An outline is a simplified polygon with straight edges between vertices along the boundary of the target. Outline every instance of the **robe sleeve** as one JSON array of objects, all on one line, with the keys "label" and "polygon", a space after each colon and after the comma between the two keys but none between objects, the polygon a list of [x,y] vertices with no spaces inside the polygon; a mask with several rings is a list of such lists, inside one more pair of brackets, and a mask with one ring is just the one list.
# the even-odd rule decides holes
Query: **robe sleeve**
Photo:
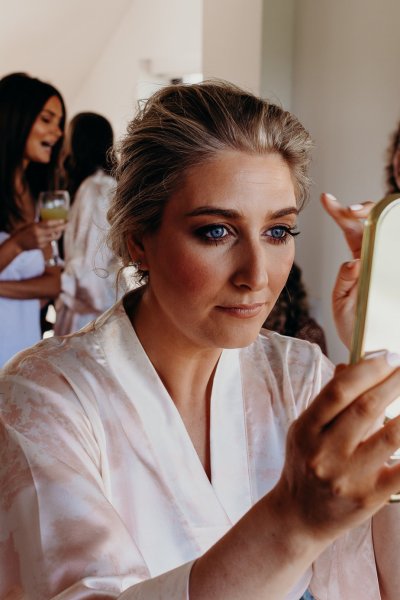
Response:
[{"label": "robe sleeve", "polygon": [[62,287],[61,300],[70,308],[82,313],[102,312],[111,306],[116,300],[115,276],[119,266],[118,262],[111,251],[106,245],[105,238],[109,228],[106,216],[110,198],[114,189],[113,179],[104,177],[99,181],[93,176],[87,179],[78,190],[74,204],[71,210],[71,217],[65,237],[65,245],[66,265],[61,277]]},{"label": "robe sleeve", "polygon": [[[148,600],[186,600],[191,563],[186,564],[153,579],[137,545],[112,503],[111,493],[102,477],[100,455],[92,423],[67,383],[61,376],[57,379],[53,371],[42,379],[48,382],[48,388],[33,378],[17,374],[0,382],[0,394],[3,398],[0,421],[0,598],[7,600],[27,599],[32,600],[55,599],[60,600],[103,599]],[[43,370],[44,365],[37,362],[33,368]],[[62,410],[62,406],[68,406],[66,415]]]}]

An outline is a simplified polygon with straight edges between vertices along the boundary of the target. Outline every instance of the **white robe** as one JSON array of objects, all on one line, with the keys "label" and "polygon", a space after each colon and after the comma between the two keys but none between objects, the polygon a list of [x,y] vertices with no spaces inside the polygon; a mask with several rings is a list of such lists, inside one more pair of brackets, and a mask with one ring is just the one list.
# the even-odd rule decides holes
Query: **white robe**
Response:
[{"label": "white robe", "polygon": [[106,215],[115,186],[115,180],[99,169],[95,174],[88,177],[81,184],[76,194],[74,203],[71,209],[67,226],[64,236],[65,267],[61,277],[61,294],[56,304],[57,318],[54,330],[56,335],[65,335],[78,330],[97,317],[113,305],[117,298],[116,276],[121,265],[107,246],[105,239],[109,228]]},{"label": "white robe", "polygon": [[[18,352],[38,342],[41,338],[40,315],[40,299],[14,299],[0,296],[0,368],[13,356]],[[44,257],[42,251],[38,249],[33,249],[21,253],[12,260],[0,273],[0,280],[7,281],[18,281],[37,277],[43,274],[45,267]],[[10,234],[0,231],[0,244],[6,241]]]},{"label": "white robe", "polygon": [[[267,332],[246,349],[223,351],[216,370],[211,399],[211,483],[207,477],[179,413],[138,340],[121,301],[90,326],[73,336],[47,339],[9,365],[1,383],[3,427],[0,431],[0,598],[17,599],[23,590],[29,600],[56,598],[62,600],[117,598],[124,600],[186,600],[191,562],[220,538],[278,480],[284,459],[286,430],[331,375],[332,367],[316,345]],[[335,542],[305,574],[286,600],[298,600],[310,582],[317,600],[376,600],[380,598],[372,544],[370,521]]]}]

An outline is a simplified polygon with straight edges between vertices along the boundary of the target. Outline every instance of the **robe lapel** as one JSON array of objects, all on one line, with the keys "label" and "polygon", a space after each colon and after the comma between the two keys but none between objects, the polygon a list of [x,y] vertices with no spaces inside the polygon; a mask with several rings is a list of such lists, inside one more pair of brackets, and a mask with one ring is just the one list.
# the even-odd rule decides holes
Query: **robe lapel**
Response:
[{"label": "robe lapel", "polygon": [[[228,447],[232,443],[239,444],[235,432],[242,428],[226,423],[219,405],[221,401],[225,406],[235,386],[229,382],[225,390],[224,382],[233,372],[228,360],[224,357],[216,372],[216,390],[212,395],[216,408],[212,408],[212,419],[217,421],[211,424],[213,477],[216,482],[216,489],[209,481],[177,409],[141,345],[121,303],[116,311],[102,326],[102,345],[108,363],[134,408],[135,424],[131,426],[132,431],[139,426],[146,437],[152,452],[152,460],[158,476],[168,491],[168,495],[186,521],[187,525],[193,532],[201,551],[206,549],[231,527],[231,513],[235,518],[239,511],[231,508],[237,501],[230,502],[227,510],[224,505],[230,492],[224,488],[233,472],[234,463],[224,465],[232,454]],[[229,409],[228,416],[232,414],[236,420],[242,421],[239,408],[233,411]],[[240,390],[235,392],[238,401],[240,396]],[[129,424],[124,422],[124,427],[128,430]],[[238,452],[233,449],[233,456]],[[220,425],[224,429],[219,432]]]},{"label": "robe lapel", "polygon": [[241,375],[240,350],[223,350],[216,371],[212,393],[211,410],[211,436],[212,484],[215,492],[233,524],[252,506],[251,498],[246,433],[246,418],[244,407]]}]

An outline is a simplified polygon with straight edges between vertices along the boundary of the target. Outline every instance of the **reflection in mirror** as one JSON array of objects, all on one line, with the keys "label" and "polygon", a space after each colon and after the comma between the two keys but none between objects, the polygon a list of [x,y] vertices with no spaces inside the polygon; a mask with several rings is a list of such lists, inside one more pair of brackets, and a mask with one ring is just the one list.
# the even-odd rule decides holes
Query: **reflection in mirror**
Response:
[{"label": "reflection in mirror", "polygon": [[[400,354],[400,194],[391,194],[376,204],[372,210],[366,222],[361,255],[361,269],[357,302],[356,320],[353,336],[351,362],[355,364],[365,353],[383,349]],[[386,418],[393,418],[400,414],[400,397],[386,409]],[[391,458],[396,461],[400,460],[400,448]],[[400,501],[400,493],[392,497],[392,501]]]}]

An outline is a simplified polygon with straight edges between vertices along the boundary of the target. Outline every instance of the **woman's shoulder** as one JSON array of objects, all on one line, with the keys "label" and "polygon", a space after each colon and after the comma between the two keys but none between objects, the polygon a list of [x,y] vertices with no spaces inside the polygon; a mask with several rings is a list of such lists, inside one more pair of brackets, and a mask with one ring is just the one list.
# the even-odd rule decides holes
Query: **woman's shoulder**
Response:
[{"label": "woman's shoulder", "polygon": [[99,169],[93,174],[89,176],[83,181],[78,189],[77,194],[87,193],[91,192],[96,193],[102,192],[103,193],[111,193],[115,189],[116,183],[115,179],[109,175],[104,172],[103,170]]},{"label": "woman's shoulder", "polygon": [[285,378],[294,381],[302,381],[311,378],[324,382],[332,376],[334,367],[327,357],[323,354],[320,348],[317,344],[301,339],[286,336],[270,330],[262,328],[255,342],[245,349],[245,353],[253,363],[258,365],[267,364],[273,373],[275,378],[280,379]]},{"label": "woman's shoulder", "polygon": [[308,340],[287,336],[274,331],[262,328],[258,337],[254,344],[254,348],[259,352],[263,352],[267,356],[271,356],[280,357],[286,360],[290,357],[295,357],[304,361],[315,360],[319,361],[322,357],[322,352],[318,345]]}]

